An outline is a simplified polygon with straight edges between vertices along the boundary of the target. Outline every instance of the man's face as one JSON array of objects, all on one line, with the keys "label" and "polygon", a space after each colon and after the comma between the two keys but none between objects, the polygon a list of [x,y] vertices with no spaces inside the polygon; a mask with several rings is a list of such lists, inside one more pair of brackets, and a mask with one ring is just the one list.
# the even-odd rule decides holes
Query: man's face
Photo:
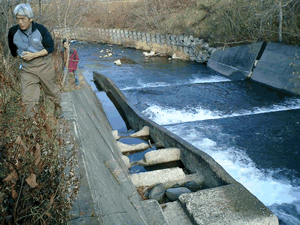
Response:
[{"label": "man's face", "polygon": [[33,20],[34,19],[29,19],[28,17],[24,16],[17,15],[16,17],[17,23],[18,23],[21,30],[25,30],[29,28],[30,25]]}]

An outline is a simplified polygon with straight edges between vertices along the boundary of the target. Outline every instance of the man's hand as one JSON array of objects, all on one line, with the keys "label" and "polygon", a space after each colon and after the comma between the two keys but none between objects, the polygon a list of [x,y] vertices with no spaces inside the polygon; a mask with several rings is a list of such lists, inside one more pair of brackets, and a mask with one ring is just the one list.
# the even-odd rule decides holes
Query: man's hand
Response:
[{"label": "man's hand", "polygon": [[36,58],[36,54],[31,52],[25,51],[24,51],[22,56],[20,57],[23,59],[27,61],[31,61],[32,59]]},{"label": "man's hand", "polygon": [[65,41],[63,45],[67,51],[68,49],[69,51],[70,43],[66,42]]},{"label": "man's hand", "polygon": [[26,51],[23,51],[23,56],[22,54],[21,58],[27,61],[31,61],[32,59],[48,55],[48,53],[46,49],[44,49],[40,51],[35,53],[30,52]]}]

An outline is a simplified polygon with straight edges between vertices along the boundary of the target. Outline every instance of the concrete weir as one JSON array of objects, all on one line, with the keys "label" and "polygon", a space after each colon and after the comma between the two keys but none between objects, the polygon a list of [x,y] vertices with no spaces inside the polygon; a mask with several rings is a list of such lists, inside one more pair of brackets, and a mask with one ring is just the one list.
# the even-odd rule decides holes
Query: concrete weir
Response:
[{"label": "concrete weir", "polygon": [[211,68],[232,79],[242,79],[247,77],[254,81],[259,82],[280,90],[298,95],[300,94],[300,81],[299,77],[300,71],[300,50],[299,46],[293,46],[274,43],[260,42],[256,43],[229,48],[222,50],[218,50],[213,53],[207,64]]},{"label": "concrete weir", "polygon": [[266,43],[262,42],[258,42],[253,44],[240,46],[229,48],[222,50],[218,50],[213,53],[207,64],[211,68],[232,79],[240,79],[251,76],[255,61],[255,60],[261,56],[262,52],[265,47]]},{"label": "concrete weir", "polygon": [[[203,188],[194,192],[182,194],[174,201],[161,204],[156,200],[145,200],[139,199],[139,204],[141,208],[136,205],[136,210],[133,215],[138,215],[145,220],[145,224],[168,224],[172,225],[193,224],[205,225],[210,224],[222,224],[226,225],[239,224],[259,224],[278,225],[278,220],[276,216],[241,184],[235,180],[212,158],[204,152],[196,148],[177,136],[142,115],[139,111],[129,104],[125,97],[110,79],[98,73],[94,72],[94,79],[98,89],[106,92],[108,96],[115,105],[122,117],[125,121],[128,129],[140,130],[147,125],[149,132],[149,137],[153,143],[157,144],[160,148],[152,152],[146,154],[142,162],[150,165],[163,163],[174,160],[179,161],[183,164],[183,168],[175,167],[155,170],[142,173],[129,175],[123,161],[118,163],[122,156],[121,151],[114,152],[114,160],[109,162],[108,166],[112,175],[120,182],[126,181],[129,186],[121,186],[128,190],[132,190],[132,186],[138,190],[161,186],[165,188],[173,187],[174,184],[178,185],[182,185],[189,181],[192,181]],[[116,140],[109,131],[110,136],[109,142],[111,146],[117,147]],[[130,223],[117,221],[113,223],[106,224],[130,224]],[[170,157],[163,157],[167,151]],[[95,199],[96,202],[101,199]]]},{"label": "concrete weir", "polygon": [[294,46],[282,45],[275,43],[268,43],[258,63],[254,70],[253,74],[251,78],[255,81],[266,84],[275,88],[284,90],[299,95],[300,93],[300,81],[299,77],[300,73],[300,47]]}]

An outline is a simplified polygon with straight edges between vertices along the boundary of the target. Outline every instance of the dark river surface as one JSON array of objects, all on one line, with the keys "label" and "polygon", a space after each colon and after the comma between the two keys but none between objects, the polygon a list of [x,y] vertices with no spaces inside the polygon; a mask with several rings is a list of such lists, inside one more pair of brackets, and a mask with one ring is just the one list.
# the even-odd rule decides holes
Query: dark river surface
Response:
[{"label": "dark river surface", "polygon": [[[241,183],[277,215],[282,225],[300,225],[300,98],[288,94],[257,83],[246,81],[232,81],[203,65],[193,62],[186,62],[160,57],[145,58],[141,50],[103,44],[92,44],[80,42],[75,42],[71,44],[77,48],[80,59],[79,67],[97,95],[101,95],[92,81],[94,70],[112,79],[131,103],[147,117],[174,133],[211,156],[235,179]],[[110,118],[113,128],[122,131],[126,130],[124,122]],[[126,57],[132,62],[118,66],[114,65],[113,61]],[[112,57],[104,58],[107,50],[114,52]]]}]

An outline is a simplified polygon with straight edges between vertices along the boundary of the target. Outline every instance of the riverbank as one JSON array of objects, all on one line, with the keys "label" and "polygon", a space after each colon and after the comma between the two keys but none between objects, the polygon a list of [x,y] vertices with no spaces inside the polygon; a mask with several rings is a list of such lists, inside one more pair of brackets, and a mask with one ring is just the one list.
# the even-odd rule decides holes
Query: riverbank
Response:
[{"label": "riverbank", "polygon": [[[54,104],[45,95],[42,90],[34,118],[27,120],[23,118],[22,114],[25,110],[25,106],[22,102],[21,97],[21,87],[18,72],[13,66],[11,72],[0,73],[0,127],[0,165],[1,169],[0,174],[0,206],[1,210],[0,219],[0,223],[7,224],[17,223],[21,224],[42,223],[58,223],[63,224],[67,223],[69,217],[68,213],[72,206],[72,202],[76,196],[79,182],[78,177],[74,176],[73,171],[77,164],[74,144],[65,119],[58,119],[53,116]],[[70,90],[72,86],[67,86]]]},{"label": "riverbank", "polygon": [[[67,34],[70,39],[82,41],[86,41],[100,43],[105,43],[123,46],[147,51],[144,56],[148,57],[163,56],[175,60],[186,60],[195,61],[201,63],[207,63],[210,57],[218,48],[211,47],[208,42],[200,38],[194,38],[193,36],[179,35],[174,35],[155,33],[150,33],[131,31],[120,29],[108,29],[86,28],[78,28],[72,32],[68,31]],[[65,33],[64,29],[55,29],[52,34],[58,38],[62,38]],[[111,57],[113,53],[109,52],[104,58]],[[120,60],[122,64],[122,59],[120,59]]]}]

